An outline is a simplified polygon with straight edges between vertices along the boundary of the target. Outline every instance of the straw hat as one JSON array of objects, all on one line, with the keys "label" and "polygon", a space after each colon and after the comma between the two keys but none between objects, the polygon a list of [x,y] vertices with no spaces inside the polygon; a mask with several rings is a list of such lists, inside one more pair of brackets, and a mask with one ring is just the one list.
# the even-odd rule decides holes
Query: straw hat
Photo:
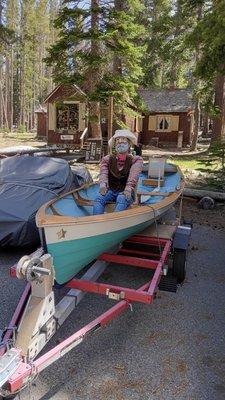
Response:
[{"label": "straw hat", "polygon": [[108,144],[110,148],[113,147],[116,138],[123,137],[128,139],[133,143],[131,144],[137,145],[137,136],[136,138],[135,134],[128,130],[122,129],[118,129],[120,130],[116,130],[114,135],[113,135],[108,142]]}]

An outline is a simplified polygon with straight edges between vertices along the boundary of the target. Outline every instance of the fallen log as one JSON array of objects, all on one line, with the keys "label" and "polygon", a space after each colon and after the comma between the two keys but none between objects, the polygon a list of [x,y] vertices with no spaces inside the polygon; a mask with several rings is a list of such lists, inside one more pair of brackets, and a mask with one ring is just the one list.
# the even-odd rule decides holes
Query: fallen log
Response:
[{"label": "fallen log", "polygon": [[203,190],[191,188],[188,188],[186,187],[183,192],[183,195],[186,197],[191,197],[195,198],[200,199],[207,196],[207,197],[211,197],[213,200],[220,201],[225,201],[225,193],[223,192],[219,192],[207,190]]}]

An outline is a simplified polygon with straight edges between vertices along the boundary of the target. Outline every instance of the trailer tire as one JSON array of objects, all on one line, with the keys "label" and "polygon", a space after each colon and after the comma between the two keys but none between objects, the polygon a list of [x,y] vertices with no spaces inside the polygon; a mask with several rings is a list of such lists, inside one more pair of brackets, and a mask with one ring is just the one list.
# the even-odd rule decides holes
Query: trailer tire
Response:
[{"label": "trailer tire", "polygon": [[177,279],[177,283],[181,283],[184,281],[186,274],[186,255],[187,251],[185,250],[178,249],[174,249],[173,258],[173,271],[172,269],[173,274]]}]

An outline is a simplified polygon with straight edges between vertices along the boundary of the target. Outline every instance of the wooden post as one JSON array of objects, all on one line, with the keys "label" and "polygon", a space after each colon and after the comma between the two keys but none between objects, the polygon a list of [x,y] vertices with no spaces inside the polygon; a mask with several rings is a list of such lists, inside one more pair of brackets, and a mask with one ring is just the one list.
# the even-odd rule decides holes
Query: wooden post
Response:
[{"label": "wooden post", "polygon": [[[110,96],[108,102],[108,139],[109,141],[112,136],[113,124],[113,98],[114,97]],[[112,150],[112,149],[109,149],[111,154]]]},{"label": "wooden post", "polygon": [[178,149],[181,150],[183,145],[183,131],[178,131],[178,135],[177,146]]},{"label": "wooden post", "polygon": [[108,140],[112,137],[113,121],[113,97],[111,96],[109,97],[108,106]]}]

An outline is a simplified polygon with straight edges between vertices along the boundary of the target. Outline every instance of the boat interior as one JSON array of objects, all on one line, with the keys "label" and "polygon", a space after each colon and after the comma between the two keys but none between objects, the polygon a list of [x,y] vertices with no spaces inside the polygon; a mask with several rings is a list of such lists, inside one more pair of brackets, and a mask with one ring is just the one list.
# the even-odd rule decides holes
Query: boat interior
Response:
[{"label": "boat interior", "polygon": [[[150,160],[148,164],[144,164],[143,171],[139,178],[136,190],[136,201],[129,207],[132,208],[139,207],[143,205],[154,204],[159,202],[180,188],[181,174],[177,167],[173,164],[166,163],[165,159],[159,158]],[[51,215],[81,217],[92,215],[93,200],[97,197],[99,190],[99,186],[97,182],[90,185],[77,190],[77,189],[53,201],[45,210],[46,214]],[[115,203],[106,204],[105,213],[113,212],[115,207]]]}]

